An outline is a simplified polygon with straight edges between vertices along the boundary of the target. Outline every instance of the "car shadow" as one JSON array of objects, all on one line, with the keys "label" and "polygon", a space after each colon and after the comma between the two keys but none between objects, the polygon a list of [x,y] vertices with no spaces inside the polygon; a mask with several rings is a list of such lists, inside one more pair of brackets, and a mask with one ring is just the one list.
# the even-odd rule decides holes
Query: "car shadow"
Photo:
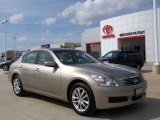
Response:
[{"label": "car shadow", "polygon": [[155,119],[159,117],[160,117],[160,99],[152,98],[145,98],[143,101],[129,106],[113,109],[104,110],[100,110],[93,116],[91,117],[104,119],[117,120],[146,120]]},{"label": "car shadow", "polygon": [[142,73],[148,73],[152,72],[152,70],[141,70]]},{"label": "car shadow", "polygon": [[[104,119],[117,120],[146,120],[155,119],[159,117],[160,117],[160,99],[146,97],[143,101],[140,102],[129,106],[117,108],[104,110],[97,110],[96,113],[89,117],[90,118]],[[30,93],[26,96],[28,97],[35,98],[47,102],[71,109],[72,109],[70,105],[68,103],[55,99],[48,97],[47,97],[32,93]]]},{"label": "car shadow", "polygon": [[68,108],[71,108],[69,103],[67,103],[63,101],[49,97],[48,97],[34,93],[26,93],[28,94],[24,97],[28,97],[37,99],[47,102],[58,105]]}]

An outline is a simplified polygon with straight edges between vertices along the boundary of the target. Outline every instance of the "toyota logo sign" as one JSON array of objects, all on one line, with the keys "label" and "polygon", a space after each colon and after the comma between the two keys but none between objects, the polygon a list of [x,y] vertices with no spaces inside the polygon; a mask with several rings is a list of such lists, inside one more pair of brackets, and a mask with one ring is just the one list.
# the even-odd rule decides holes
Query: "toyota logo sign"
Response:
[{"label": "toyota logo sign", "polygon": [[107,25],[103,27],[103,32],[106,34],[111,34],[113,31],[113,27],[111,25]]},{"label": "toyota logo sign", "polygon": [[102,30],[105,35],[102,36],[102,39],[114,38],[115,36],[113,33],[113,27],[110,25],[105,25]]}]

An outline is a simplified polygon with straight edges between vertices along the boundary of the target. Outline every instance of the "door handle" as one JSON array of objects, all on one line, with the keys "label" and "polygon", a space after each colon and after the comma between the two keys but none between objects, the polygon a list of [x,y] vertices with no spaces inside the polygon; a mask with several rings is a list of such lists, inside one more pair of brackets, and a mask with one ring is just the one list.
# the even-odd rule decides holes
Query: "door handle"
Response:
[{"label": "door handle", "polygon": [[41,69],[37,68],[36,67],[35,72],[40,72],[40,70]]}]

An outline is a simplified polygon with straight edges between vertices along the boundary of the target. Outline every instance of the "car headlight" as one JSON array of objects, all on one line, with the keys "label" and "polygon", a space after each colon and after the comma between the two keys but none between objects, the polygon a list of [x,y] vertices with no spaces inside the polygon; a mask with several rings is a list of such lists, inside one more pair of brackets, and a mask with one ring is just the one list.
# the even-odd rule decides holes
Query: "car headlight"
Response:
[{"label": "car headlight", "polygon": [[104,76],[93,73],[90,73],[90,76],[95,80],[96,80],[97,83],[101,86],[110,86],[108,87],[114,86],[118,86],[117,82],[113,80],[108,77],[104,77]]}]

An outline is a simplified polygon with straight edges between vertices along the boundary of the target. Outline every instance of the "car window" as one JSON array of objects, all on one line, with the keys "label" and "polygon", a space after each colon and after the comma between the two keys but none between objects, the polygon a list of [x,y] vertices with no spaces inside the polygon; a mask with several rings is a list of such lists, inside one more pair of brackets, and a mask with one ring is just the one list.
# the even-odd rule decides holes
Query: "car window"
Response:
[{"label": "car window", "polygon": [[93,63],[98,63],[99,61],[90,55],[84,52],[80,51],[64,50],[64,51],[62,50],[60,51],[54,51],[54,53],[63,64],[78,64]]},{"label": "car window", "polygon": [[124,59],[128,57],[126,52],[122,52],[119,57],[122,59],[124,58]]},{"label": "car window", "polygon": [[38,64],[43,65],[44,65],[45,62],[53,62],[54,60],[50,53],[46,51],[40,51],[39,54],[38,60]]},{"label": "car window", "polygon": [[[26,58],[25,63],[29,63],[34,64],[36,63],[37,56],[38,54],[35,50],[34,52],[28,53]],[[24,57],[24,59],[25,59],[25,58]],[[23,59],[22,60],[23,62]]]},{"label": "car window", "polygon": [[109,52],[111,53],[107,53],[107,54],[102,57],[104,58],[116,58],[120,55],[119,54],[118,52]]},{"label": "car window", "polygon": [[25,54],[22,58],[22,63],[25,63],[26,61],[27,55],[29,54]]},{"label": "car window", "polygon": [[86,62],[93,63],[95,62],[89,57],[85,54],[81,53],[83,52],[76,51],[75,53],[75,57],[77,61],[77,63],[81,64]]},{"label": "car window", "polygon": [[136,58],[140,56],[141,55],[137,52],[128,52],[128,57],[131,58]]}]

